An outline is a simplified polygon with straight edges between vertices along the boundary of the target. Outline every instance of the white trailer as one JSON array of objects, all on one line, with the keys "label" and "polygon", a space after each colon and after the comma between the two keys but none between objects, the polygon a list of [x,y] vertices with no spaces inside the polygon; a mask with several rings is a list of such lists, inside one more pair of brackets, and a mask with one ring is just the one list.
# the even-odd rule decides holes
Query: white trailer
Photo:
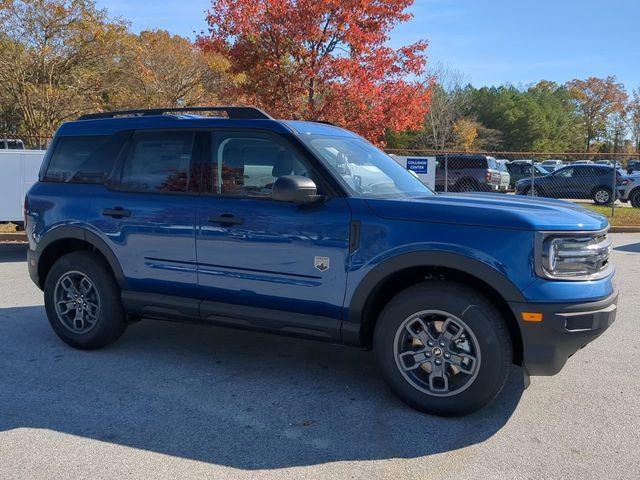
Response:
[{"label": "white trailer", "polygon": [[0,150],[0,222],[23,222],[23,204],[26,192],[37,180],[39,171],[45,154],[45,150]]}]

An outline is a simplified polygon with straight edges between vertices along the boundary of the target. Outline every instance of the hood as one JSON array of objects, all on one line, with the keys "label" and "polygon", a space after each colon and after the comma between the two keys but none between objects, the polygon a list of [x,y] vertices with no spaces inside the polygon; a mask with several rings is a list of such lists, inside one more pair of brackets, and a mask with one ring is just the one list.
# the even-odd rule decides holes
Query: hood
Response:
[{"label": "hood", "polygon": [[533,230],[600,230],[609,225],[607,219],[603,216],[567,201],[535,197],[530,197],[502,194],[480,193],[467,193],[465,194],[443,194],[412,199],[367,199],[366,203],[376,215],[385,218],[401,220],[514,229]]}]

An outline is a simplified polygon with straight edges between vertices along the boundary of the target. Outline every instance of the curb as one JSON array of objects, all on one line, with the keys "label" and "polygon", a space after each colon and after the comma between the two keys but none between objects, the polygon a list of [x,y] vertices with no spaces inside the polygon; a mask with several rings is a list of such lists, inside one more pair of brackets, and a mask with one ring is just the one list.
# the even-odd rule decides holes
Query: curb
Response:
[{"label": "curb", "polygon": [[611,226],[609,230],[609,233],[640,233],[640,225],[636,226]]},{"label": "curb", "polygon": [[0,243],[27,243],[27,238],[25,232],[16,232],[14,233],[0,233]]}]

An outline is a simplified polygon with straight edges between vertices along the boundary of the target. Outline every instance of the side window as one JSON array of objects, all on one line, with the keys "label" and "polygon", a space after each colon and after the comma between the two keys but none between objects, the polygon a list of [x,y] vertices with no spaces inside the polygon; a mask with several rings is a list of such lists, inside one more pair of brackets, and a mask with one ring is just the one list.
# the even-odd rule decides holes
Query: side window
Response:
[{"label": "side window", "polygon": [[58,138],[46,172],[44,176],[44,181],[55,182],[84,183],[102,183],[111,171],[115,157],[115,155],[105,155],[105,149],[109,143],[113,143],[110,136],[76,136],[74,137],[62,137]]},{"label": "side window", "polygon": [[137,132],[133,135],[128,147],[126,157],[123,162],[119,181],[115,182],[118,189],[137,192],[187,192],[191,183],[191,167],[192,157],[194,153],[195,133],[190,131],[148,131],[146,132]]},{"label": "side window", "polygon": [[228,195],[235,195],[267,198],[271,196],[273,184],[279,176],[294,175],[309,176],[306,166],[291,146],[270,136],[252,132],[245,133],[221,134],[216,135],[215,147],[213,151],[213,166],[211,174],[212,191],[217,194]]},{"label": "side window", "polygon": [[575,169],[573,168],[566,168],[564,169],[559,171],[556,175],[557,177],[564,178],[570,178],[574,176],[574,173]]}]

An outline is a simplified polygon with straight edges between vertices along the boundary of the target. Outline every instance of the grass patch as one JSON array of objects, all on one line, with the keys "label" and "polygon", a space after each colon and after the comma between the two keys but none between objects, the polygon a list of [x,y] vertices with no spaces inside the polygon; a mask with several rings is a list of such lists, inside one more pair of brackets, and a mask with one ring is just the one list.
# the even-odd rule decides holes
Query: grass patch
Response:
[{"label": "grass patch", "polygon": [[640,209],[626,206],[616,207],[614,217],[611,216],[611,207],[591,205],[581,205],[587,208],[607,217],[611,225],[620,226],[640,226]]},{"label": "grass patch", "polygon": [[0,233],[13,233],[18,231],[18,225],[11,223],[0,223]]}]

